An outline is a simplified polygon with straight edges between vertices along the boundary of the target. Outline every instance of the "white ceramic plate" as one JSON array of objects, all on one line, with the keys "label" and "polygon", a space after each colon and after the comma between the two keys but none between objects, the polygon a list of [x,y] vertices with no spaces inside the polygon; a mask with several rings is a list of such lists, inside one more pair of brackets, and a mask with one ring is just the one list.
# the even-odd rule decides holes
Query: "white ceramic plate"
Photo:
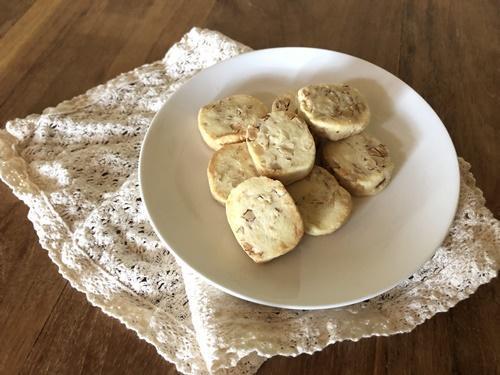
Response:
[{"label": "white ceramic plate", "polygon": [[[459,172],[455,150],[445,127],[430,106],[410,87],[388,72],[366,61],[344,54],[325,50],[304,48],[278,48],[252,52],[228,60],[202,71],[185,84],[172,96],[155,117],[144,141],[140,159],[140,182],[145,205],[156,232],[178,258],[214,285],[233,295],[266,305],[303,309],[315,309],[341,306],[361,301],[386,291],[409,276],[431,257],[444,238],[451,223],[457,206],[459,190]],[[298,247],[288,254],[265,264],[257,265],[240,249],[227,222],[224,208],[211,197],[205,172],[212,152],[203,142],[197,128],[197,111],[205,104],[232,94],[241,93],[254,95],[270,105],[275,95],[307,84],[346,82],[359,89],[366,99],[372,111],[372,119],[367,131],[388,145],[396,165],[393,180],[383,192],[373,197],[354,199],[353,215],[341,229],[330,235],[317,237],[305,236]]]}]

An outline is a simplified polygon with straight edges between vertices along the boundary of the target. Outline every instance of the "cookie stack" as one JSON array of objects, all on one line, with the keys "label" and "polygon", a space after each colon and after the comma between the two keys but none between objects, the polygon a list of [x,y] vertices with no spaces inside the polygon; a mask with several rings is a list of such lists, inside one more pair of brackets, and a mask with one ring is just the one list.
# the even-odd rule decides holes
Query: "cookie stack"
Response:
[{"label": "cookie stack", "polygon": [[238,242],[247,255],[257,263],[266,262],[288,252],[297,246],[304,233],[317,236],[334,232],[346,222],[352,210],[351,195],[364,196],[376,194],[386,187],[390,180],[393,166],[387,147],[376,139],[364,133],[370,119],[369,107],[357,90],[349,85],[322,84],[306,86],[295,93],[283,94],[274,100],[270,114],[265,105],[257,98],[247,95],[234,95],[209,104],[199,109],[198,126],[205,143],[215,151],[209,163],[207,171],[210,190],[215,199],[226,206],[226,213],[229,224]]}]

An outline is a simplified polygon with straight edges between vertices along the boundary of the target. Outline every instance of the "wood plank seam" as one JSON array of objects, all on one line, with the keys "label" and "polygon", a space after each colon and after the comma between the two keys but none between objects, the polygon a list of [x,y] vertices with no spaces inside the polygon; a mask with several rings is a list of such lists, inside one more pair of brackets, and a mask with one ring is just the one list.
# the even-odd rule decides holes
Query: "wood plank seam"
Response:
[{"label": "wood plank seam", "polygon": [[[38,340],[43,332],[53,313],[63,294],[64,290],[68,287],[69,283],[69,282],[65,280],[65,284],[63,288],[61,290],[51,309],[50,313],[47,316],[43,324],[31,346],[31,350],[27,352],[24,363],[28,360]],[[39,251],[39,249],[34,249],[35,251]]]}]

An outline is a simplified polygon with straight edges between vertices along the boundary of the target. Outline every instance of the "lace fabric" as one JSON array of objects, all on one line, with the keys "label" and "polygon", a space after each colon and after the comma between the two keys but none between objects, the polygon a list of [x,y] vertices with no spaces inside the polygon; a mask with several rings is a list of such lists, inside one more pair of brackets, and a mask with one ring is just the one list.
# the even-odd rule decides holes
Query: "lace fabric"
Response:
[{"label": "lace fabric", "polygon": [[149,224],[141,202],[137,174],[138,157],[142,140],[153,117],[165,101],[184,81],[203,68],[251,49],[217,32],[194,28],[169,50],[164,59],[138,68],[44,112],[8,122],[5,131],[0,131],[0,177],[29,208],[29,215],[43,247],[72,286],[85,293],[89,301],[120,321],[154,346],[163,357],[176,365],[179,371],[188,374],[254,374],[265,359],[279,354],[291,356],[317,351],[334,342],[409,331],[438,312],[447,310],[496,276],[500,260],[500,225],[485,206],[482,192],[477,188],[468,163],[460,158],[461,186],[459,208],[448,236],[433,258],[411,277],[387,293],[365,302],[342,308],[314,311],[294,311],[256,305],[228,295],[209,285],[188,269],[178,265],[173,255],[162,245]]}]

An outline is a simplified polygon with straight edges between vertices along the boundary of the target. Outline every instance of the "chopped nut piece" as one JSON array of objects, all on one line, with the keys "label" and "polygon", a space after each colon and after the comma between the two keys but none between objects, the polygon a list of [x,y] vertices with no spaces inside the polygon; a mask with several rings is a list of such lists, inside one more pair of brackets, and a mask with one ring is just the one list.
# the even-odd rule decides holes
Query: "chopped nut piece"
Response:
[{"label": "chopped nut piece", "polygon": [[252,210],[251,209],[247,209],[242,216],[247,222],[251,222],[255,221],[256,218]]},{"label": "chopped nut piece", "polygon": [[386,147],[382,144],[380,144],[376,146],[371,146],[367,148],[368,152],[369,155],[372,156],[380,157],[384,157],[388,156],[388,152]]},{"label": "chopped nut piece", "polygon": [[258,130],[254,127],[249,127],[247,130],[247,139],[252,141],[256,139],[257,138]]}]

